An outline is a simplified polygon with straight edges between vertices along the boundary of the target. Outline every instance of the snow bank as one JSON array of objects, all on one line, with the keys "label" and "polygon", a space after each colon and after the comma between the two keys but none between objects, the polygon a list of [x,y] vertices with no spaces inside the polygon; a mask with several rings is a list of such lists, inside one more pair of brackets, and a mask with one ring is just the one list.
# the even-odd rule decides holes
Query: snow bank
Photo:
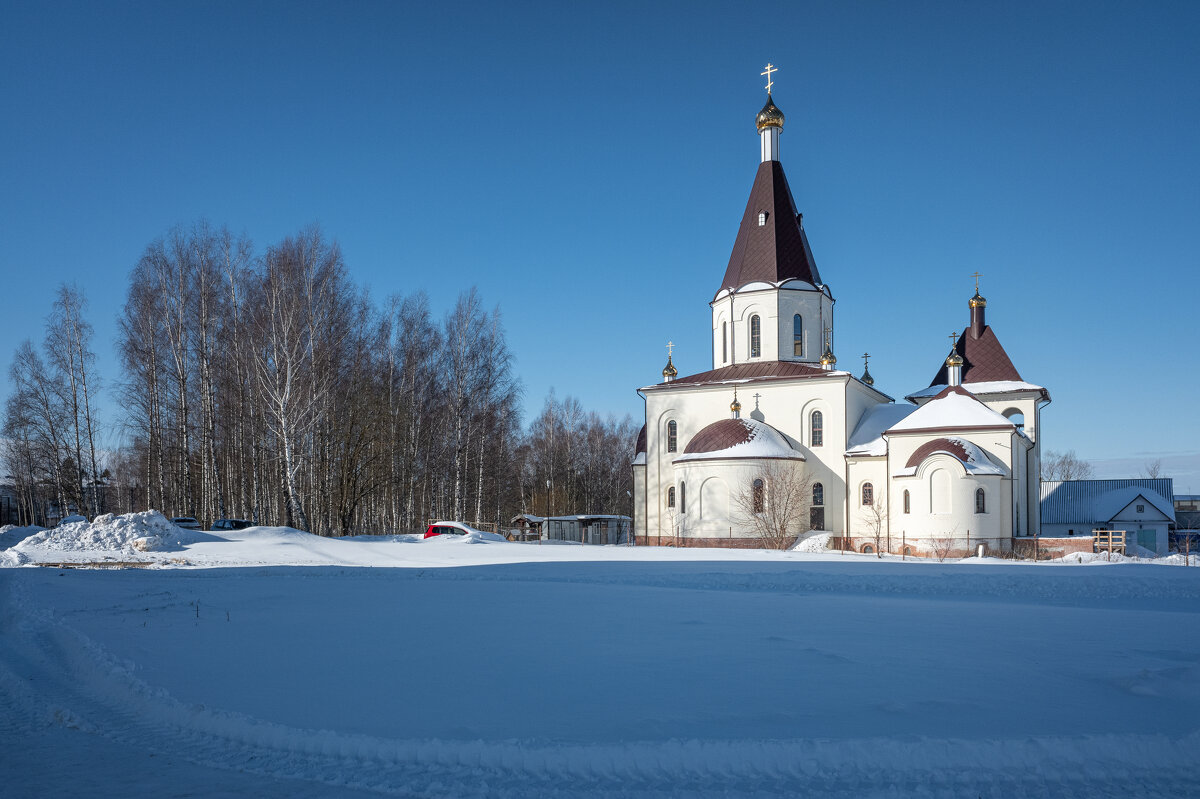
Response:
[{"label": "snow bank", "polygon": [[6,525],[0,528],[0,550],[5,550],[20,543],[27,538],[41,532],[46,529],[37,525],[23,526]]},{"label": "snow bank", "polygon": [[832,533],[826,532],[821,532],[806,536],[798,541],[791,549],[791,551],[813,553],[828,551]]},{"label": "snow bank", "polygon": [[125,551],[156,551],[179,547],[194,542],[202,537],[173,524],[157,510],[120,515],[104,514],[89,522],[85,520],[61,524],[55,528],[42,531],[28,537],[14,548],[20,550],[51,550],[61,552],[97,551],[102,552]]}]

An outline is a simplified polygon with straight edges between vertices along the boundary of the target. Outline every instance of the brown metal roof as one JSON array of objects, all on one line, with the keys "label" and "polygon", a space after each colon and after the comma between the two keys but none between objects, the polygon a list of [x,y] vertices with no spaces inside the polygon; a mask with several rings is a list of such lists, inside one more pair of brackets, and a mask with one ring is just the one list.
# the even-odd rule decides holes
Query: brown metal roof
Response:
[{"label": "brown metal roof", "polygon": [[639,454],[647,452],[647,431],[646,426],[644,423],[641,427],[637,436],[635,448],[635,457]]},{"label": "brown metal roof", "polygon": [[722,451],[737,445],[747,443],[753,438],[753,429],[751,425],[743,420],[730,418],[709,424],[701,430],[690,440],[685,449],[684,454],[696,454]]},{"label": "brown metal roof", "polygon": [[[956,342],[955,350],[964,360],[960,381],[967,383],[997,381],[1023,381],[990,327],[984,327],[982,334],[977,339],[972,335],[970,326],[966,329]],[[930,385],[948,385],[948,369],[944,362]]]},{"label": "brown metal roof", "polygon": [[831,374],[820,368],[800,363],[785,361],[754,361],[749,363],[737,364],[678,378],[669,383],[660,383],[657,387],[692,385],[738,380],[763,379],[782,379],[800,377],[819,377]]},{"label": "brown metal roof", "polygon": [[[816,285],[820,284],[820,277],[781,164],[777,161],[765,161],[759,166],[723,281],[720,289],[732,289],[757,281],[776,283],[788,279],[797,278]],[[759,213],[767,213],[765,224],[760,226],[758,221]]]},{"label": "brown metal roof", "polygon": [[970,457],[962,442],[945,438],[937,438],[922,444],[910,457],[906,463],[906,468],[911,468],[920,465],[927,457],[936,452],[947,452],[966,464]]}]

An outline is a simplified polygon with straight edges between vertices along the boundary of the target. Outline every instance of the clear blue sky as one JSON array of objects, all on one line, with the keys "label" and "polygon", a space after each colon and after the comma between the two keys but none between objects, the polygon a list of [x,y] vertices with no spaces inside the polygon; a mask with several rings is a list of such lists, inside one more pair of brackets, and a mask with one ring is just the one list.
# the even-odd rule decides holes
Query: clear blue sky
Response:
[{"label": "clear blue sky", "polygon": [[152,238],[202,217],[250,235],[260,249],[314,221],[341,243],[352,275],[378,298],[424,289],[440,314],[471,284],[502,310],[532,413],[552,387],[601,412],[641,413],[636,387],[657,381],[671,338],[682,374],[710,366],[708,303],[723,273],[759,157],[753,118],[764,100],[760,71],[768,60],[779,67],[774,98],[787,116],[781,154],[821,272],[836,296],[839,364],[857,370],[867,349],[878,387],[897,397],[928,384],[948,348],[947,334],[966,325],[972,272],[981,271],[989,319],[1024,378],[1050,388],[1043,445],[1100,461],[1102,475],[1132,472],[1161,455],[1183,489],[1200,493],[1197,234],[1200,205],[1200,3],[601,3],[4,3],[0,3],[0,265],[4,311],[0,363],[5,372],[21,337],[38,338],[57,283],[74,281],[88,294],[103,374],[115,382],[114,324],[131,268]]}]

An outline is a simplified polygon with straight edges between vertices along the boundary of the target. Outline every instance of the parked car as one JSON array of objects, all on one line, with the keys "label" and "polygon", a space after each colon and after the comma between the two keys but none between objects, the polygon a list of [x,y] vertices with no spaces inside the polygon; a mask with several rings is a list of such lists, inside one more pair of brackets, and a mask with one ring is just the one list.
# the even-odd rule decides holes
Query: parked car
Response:
[{"label": "parked car", "polygon": [[174,524],[179,527],[186,529],[199,530],[200,526],[199,522],[193,517],[176,517],[169,520]]},{"label": "parked car", "polygon": [[215,531],[231,531],[244,529],[253,526],[253,522],[242,519],[217,519],[210,528]]},{"label": "parked car", "polygon": [[430,525],[424,535],[426,539],[440,535],[464,535],[468,533],[478,533],[482,536],[487,536],[488,534],[483,533],[463,523],[450,521],[438,521]]}]

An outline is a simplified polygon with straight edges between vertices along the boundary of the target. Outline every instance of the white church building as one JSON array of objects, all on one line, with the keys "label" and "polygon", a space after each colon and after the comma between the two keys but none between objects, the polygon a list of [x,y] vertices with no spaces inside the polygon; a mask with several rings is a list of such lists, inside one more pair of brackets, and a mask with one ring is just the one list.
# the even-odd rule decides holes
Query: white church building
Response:
[{"label": "white church building", "polygon": [[638,437],[634,459],[634,529],[640,545],[762,547],[763,542],[747,514],[764,511],[782,496],[781,475],[792,474],[803,484],[805,508],[789,517],[797,537],[814,530],[833,532],[837,545],[858,550],[924,555],[972,551],[980,544],[1005,552],[1039,531],[1040,410],[1051,401],[1047,389],[1023,380],[985,319],[986,300],[976,291],[969,301],[969,322],[930,384],[898,402],[875,387],[868,370],[860,378],[839,369],[833,351],[834,295],[820,275],[778,154],[784,117],[769,95],[756,120],[762,156],[724,275],[711,301],[712,369],[680,377],[669,356],[662,382],[638,389],[645,401],[645,424]]}]

